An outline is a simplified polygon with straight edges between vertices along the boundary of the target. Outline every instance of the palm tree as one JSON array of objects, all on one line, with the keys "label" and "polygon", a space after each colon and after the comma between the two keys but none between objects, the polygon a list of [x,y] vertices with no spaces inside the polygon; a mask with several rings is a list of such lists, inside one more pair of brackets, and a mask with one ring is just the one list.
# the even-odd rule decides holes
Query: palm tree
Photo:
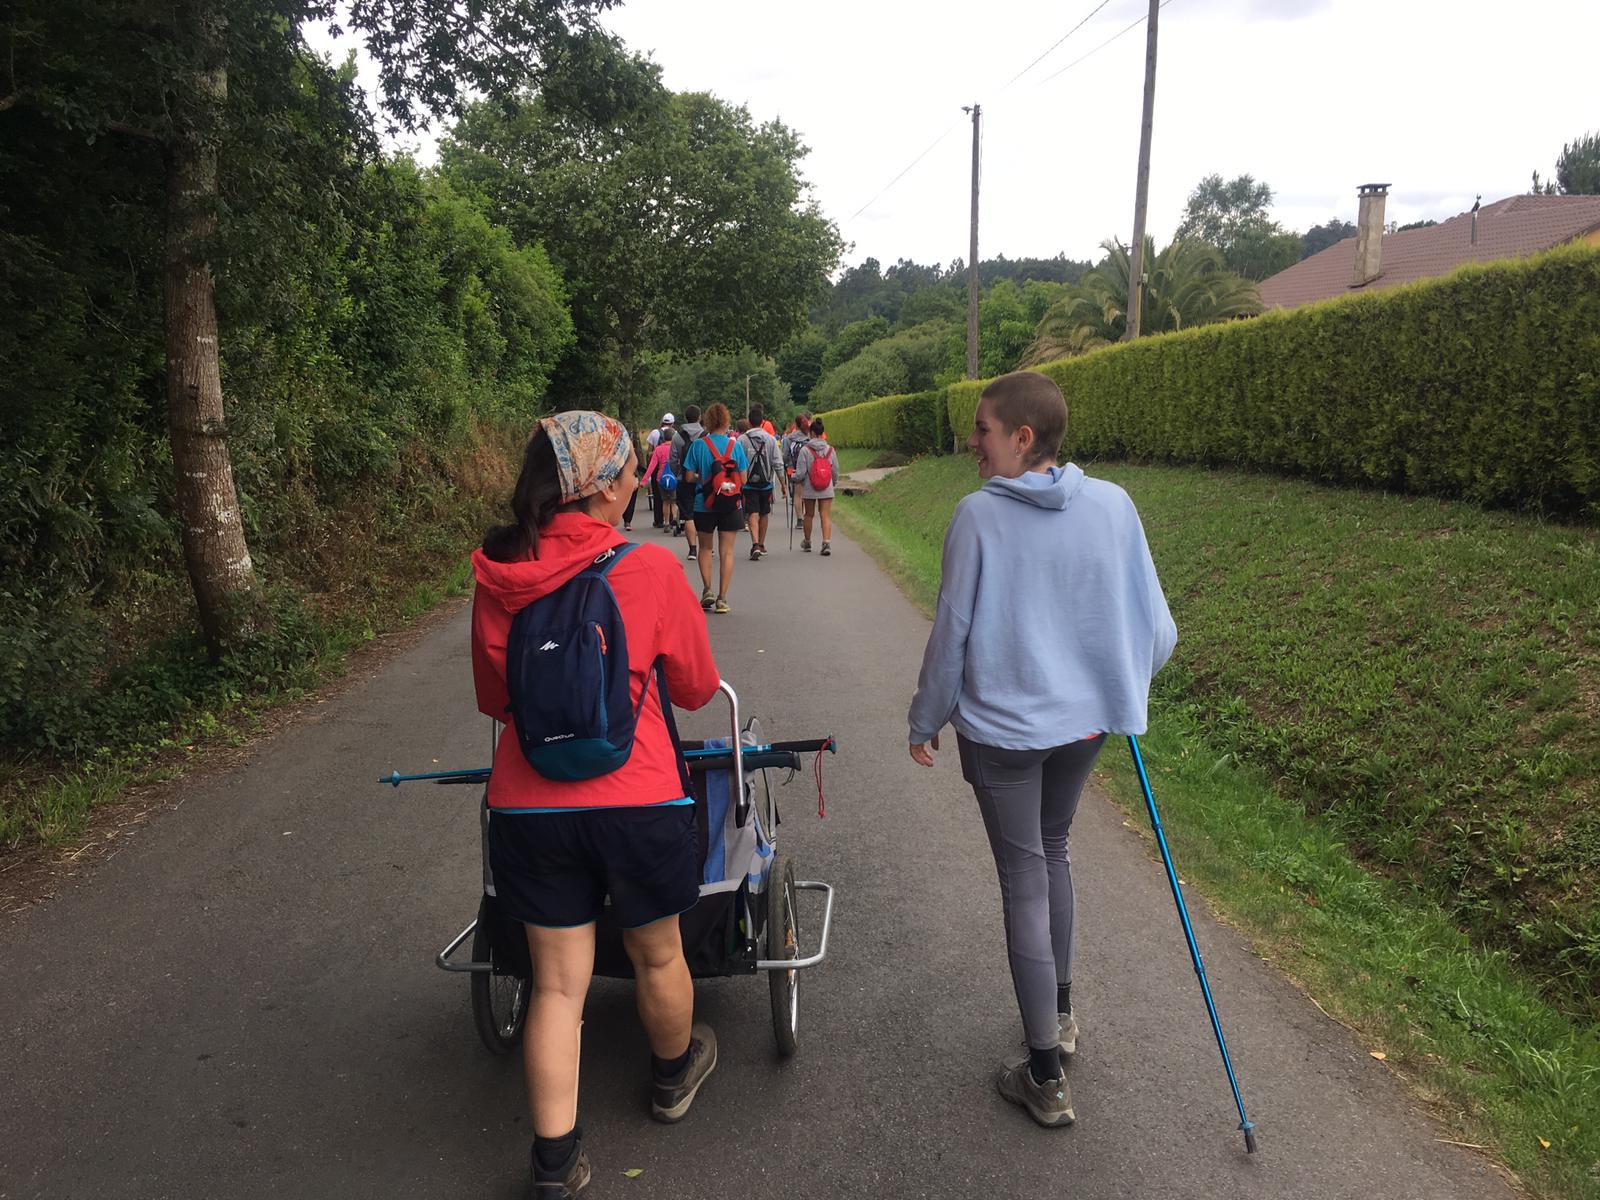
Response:
[{"label": "palm tree", "polygon": [[[1148,284],[1144,290],[1140,329],[1146,334],[1162,333],[1259,313],[1262,309],[1255,283],[1226,271],[1220,253],[1208,244],[1190,239],[1175,239],[1157,255],[1152,238],[1146,237],[1144,261],[1151,264]],[[1018,366],[1025,367],[1090,350],[1120,340],[1124,335],[1129,292],[1130,258],[1128,248],[1115,238],[1101,243],[1107,257],[1071,291],[1047,310]]]}]

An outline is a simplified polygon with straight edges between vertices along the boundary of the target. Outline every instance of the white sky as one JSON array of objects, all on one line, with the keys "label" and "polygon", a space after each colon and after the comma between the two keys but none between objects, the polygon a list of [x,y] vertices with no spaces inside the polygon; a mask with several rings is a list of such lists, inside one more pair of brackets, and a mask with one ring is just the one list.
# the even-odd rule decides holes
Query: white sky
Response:
[{"label": "white sky", "polygon": [[[810,0],[801,6],[748,0],[630,0],[605,20],[632,48],[652,54],[674,91],[703,90],[748,106],[756,120],[781,118],[812,150],[801,166],[820,204],[851,244],[844,260],[948,262],[967,253],[971,127],[960,106],[977,101],[984,109],[980,255],[1097,257],[1100,239],[1131,232],[1145,40],[1143,24],[1101,49],[1096,48],[1147,11],[1148,0],[1109,0],[1104,9],[1014,84],[1007,82],[1095,7],[1099,0],[919,0]],[[1354,219],[1357,184],[1390,181],[1387,217],[1398,222],[1445,217],[1529,188],[1533,168],[1548,177],[1563,143],[1600,126],[1600,0],[1173,0],[1161,13],[1149,224],[1159,244],[1171,236],[1189,191],[1205,173],[1251,174],[1274,187],[1273,216],[1298,231],[1334,216]],[[859,216],[853,215],[943,132],[947,135],[920,163]]]}]

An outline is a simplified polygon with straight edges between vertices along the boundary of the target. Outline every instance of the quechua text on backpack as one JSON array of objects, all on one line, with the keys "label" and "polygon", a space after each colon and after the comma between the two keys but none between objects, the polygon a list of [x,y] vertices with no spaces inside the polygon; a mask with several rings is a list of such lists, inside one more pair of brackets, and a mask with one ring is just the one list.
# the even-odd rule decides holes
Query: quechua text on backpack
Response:
[{"label": "quechua text on backpack", "polygon": [[703,441],[713,461],[713,466],[704,484],[702,491],[707,511],[719,513],[733,512],[741,509],[743,504],[744,474],[738,467],[734,455],[734,442],[728,437],[726,451],[719,454],[714,437],[707,435]]},{"label": "quechua text on backpack", "polygon": [[529,766],[546,779],[568,782],[590,779],[613,772],[625,764],[631,755],[637,724],[650,683],[647,677],[638,708],[631,703],[627,643],[622,615],[606,575],[636,545],[629,543],[605,551],[567,583],[522,609],[513,620],[507,644],[507,680],[510,718]]}]

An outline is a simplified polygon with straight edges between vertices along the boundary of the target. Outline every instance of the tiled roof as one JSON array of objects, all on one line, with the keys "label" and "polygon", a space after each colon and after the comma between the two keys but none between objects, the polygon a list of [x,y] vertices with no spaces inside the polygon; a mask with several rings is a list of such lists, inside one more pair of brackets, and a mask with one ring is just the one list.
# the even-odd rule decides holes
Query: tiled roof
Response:
[{"label": "tiled roof", "polygon": [[1505,199],[1480,208],[1477,245],[1472,244],[1470,211],[1436,225],[1383,235],[1381,250],[1381,275],[1360,289],[1351,287],[1356,263],[1356,238],[1352,236],[1263,281],[1258,287],[1264,307],[1292,308],[1315,301],[1394,286],[1445,274],[1467,263],[1524,257],[1553,247],[1600,228],[1600,195],[1540,195],[1526,194]]}]

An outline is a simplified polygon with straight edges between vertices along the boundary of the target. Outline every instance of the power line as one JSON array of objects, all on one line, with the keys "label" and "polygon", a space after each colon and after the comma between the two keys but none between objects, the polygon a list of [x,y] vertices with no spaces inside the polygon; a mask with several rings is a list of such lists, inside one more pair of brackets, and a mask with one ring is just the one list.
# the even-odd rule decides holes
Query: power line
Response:
[{"label": "power line", "polygon": [[942,142],[966,118],[958,117],[925,149],[876,193],[870,200],[853,213],[850,219],[854,220],[874,204]]},{"label": "power line", "polygon": [[1046,50],[1010,79],[1002,88],[1002,92],[1009,88],[1052,53],[1077,31],[1109,4],[1111,0],[1102,0],[1099,4]]},{"label": "power line", "polygon": [[[1148,16],[1141,16],[1107,40],[1040,81],[1040,86],[1053,80],[1081,63],[1096,53],[1105,48],[1147,20]],[[1165,9],[1173,0],[1162,0],[1160,7]]]}]

